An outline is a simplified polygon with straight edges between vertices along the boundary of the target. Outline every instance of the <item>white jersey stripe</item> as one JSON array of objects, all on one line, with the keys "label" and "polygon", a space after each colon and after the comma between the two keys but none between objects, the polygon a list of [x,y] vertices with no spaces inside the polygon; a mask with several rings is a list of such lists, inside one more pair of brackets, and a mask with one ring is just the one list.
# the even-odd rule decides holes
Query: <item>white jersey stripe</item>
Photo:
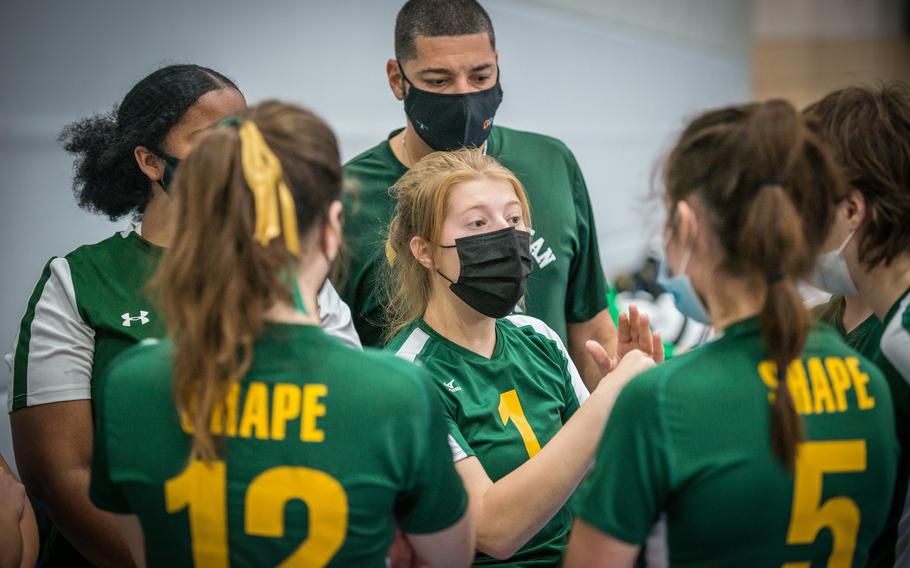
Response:
[{"label": "white jersey stripe", "polygon": [[[94,349],[94,330],[82,320],[77,307],[75,292],[68,263],[65,258],[54,258],[50,264],[50,275],[35,306],[34,315],[31,325],[27,359],[27,384],[25,388],[26,404],[30,406],[62,401],[90,399]],[[13,368],[8,408],[12,411],[15,388],[15,368]],[[15,355],[11,362],[15,366]]]},{"label": "white jersey stripe", "polygon": [[466,452],[461,448],[454,437],[450,433],[448,436],[448,441],[453,457],[453,463],[467,458],[468,456]]},{"label": "white jersey stripe", "polygon": [[898,306],[894,315],[888,323],[881,338],[881,349],[883,354],[908,383],[910,381],[910,333],[903,325],[904,314],[910,307],[910,294],[908,294]]},{"label": "white jersey stripe", "polygon": [[539,319],[523,315],[510,315],[505,318],[518,327],[530,326],[539,334],[555,342],[567,361],[567,369],[570,375],[573,389],[580,405],[582,404],[589,398],[590,394],[587,388],[584,384],[576,367],[562,341],[558,334],[545,323]]},{"label": "white jersey stripe", "polygon": [[429,335],[419,328],[415,327],[406,340],[396,352],[397,356],[410,362],[414,362],[416,358],[422,350],[429,339]]}]

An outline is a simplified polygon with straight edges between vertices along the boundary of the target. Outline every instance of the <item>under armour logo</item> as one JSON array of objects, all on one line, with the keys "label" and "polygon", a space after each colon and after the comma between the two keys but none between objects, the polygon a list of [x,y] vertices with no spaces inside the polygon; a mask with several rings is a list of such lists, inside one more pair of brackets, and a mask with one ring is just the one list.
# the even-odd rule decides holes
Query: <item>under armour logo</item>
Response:
[{"label": "under armour logo", "polygon": [[142,325],[146,325],[150,321],[148,317],[148,312],[140,309],[139,316],[134,317],[128,312],[121,315],[123,321],[122,325],[125,327],[131,327],[132,322],[138,321]]}]

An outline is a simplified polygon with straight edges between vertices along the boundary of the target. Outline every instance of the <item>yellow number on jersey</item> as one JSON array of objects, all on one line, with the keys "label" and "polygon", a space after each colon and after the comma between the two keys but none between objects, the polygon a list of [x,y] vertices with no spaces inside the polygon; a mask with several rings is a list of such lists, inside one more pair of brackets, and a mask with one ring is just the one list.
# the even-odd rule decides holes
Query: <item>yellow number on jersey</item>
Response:
[{"label": "yellow number on jersey", "polygon": [[534,433],[525,416],[516,391],[517,390],[513,389],[501,394],[498,409],[503,425],[507,425],[511,419],[519,432],[525,444],[529,457],[532,457],[540,451],[540,445]]},{"label": "yellow number on jersey", "polygon": [[[346,493],[339,482],[323,472],[305,467],[282,466],[267,470],[256,477],[248,487],[245,500],[245,533],[255,536],[279,538],[284,537],[284,507],[290,500],[299,499],[306,503],[308,511],[308,537],[280,566],[324,566],[331,560],[343,543],[347,528],[348,504]],[[165,491],[167,513],[175,513],[188,508],[194,565],[216,568],[228,568],[229,562],[227,523],[226,467],[224,462],[216,461],[207,464],[195,459],[182,473],[166,482]]]},{"label": "yellow number on jersey", "polygon": [[[855,502],[847,497],[833,497],[821,504],[823,477],[825,473],[840,473],[861,472],[866,470],[866,440],[840,441],[807,442],[799,445],[796,462],[794,492],[790,524],[787,536],[787,544],[811,544],[823,528],[829,528],[833,537],[832,550],[828,560],[828,568],[851,567],[860,523],[860,511]],[[809,568],[810,562],[791,562],[783,564],[783,568]]]}]

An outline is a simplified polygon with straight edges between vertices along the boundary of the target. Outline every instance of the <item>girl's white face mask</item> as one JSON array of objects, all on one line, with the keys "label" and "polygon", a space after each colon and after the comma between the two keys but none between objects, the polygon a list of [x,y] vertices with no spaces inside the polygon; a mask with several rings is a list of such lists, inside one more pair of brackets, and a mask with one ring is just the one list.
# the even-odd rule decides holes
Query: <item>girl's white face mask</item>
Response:
[{"label": "girl's white face mask", "polygon": [[858,291],[850,274],[843,251],[854,235],[856,231],[851,231],[841,246],[837,249],[821,254],[816,260],[814,269],[809,280],[817,287],[831,294],[849,296],[856,295]]}]

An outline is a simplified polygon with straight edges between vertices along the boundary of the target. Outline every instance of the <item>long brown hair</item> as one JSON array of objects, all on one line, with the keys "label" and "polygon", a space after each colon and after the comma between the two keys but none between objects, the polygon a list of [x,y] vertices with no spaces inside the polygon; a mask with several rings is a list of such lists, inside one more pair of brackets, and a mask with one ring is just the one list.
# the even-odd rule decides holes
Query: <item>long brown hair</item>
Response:
[{"label": "long brown hair", "polygon": [[785,379],[788,366],[804,350],[810,319],[796,288],[797,280],[808,274],[827,235],[815,227],[829,227],[833,219],[836,203],[847,191],[826,148],[807,126],[798,111],[785,101],[775,100],[764,103],[730,107],[705,113],[689,123],[669,157],[664,172],[667,196],[673,212],[679,201],[696,194],[709,211],[707,222],[713,227],[723,251],[720,269],[730,275],[755,280],[757,289],[766,288],[764,304],[759,317],[763,340],[769,357],[776,363],[779,381],[772,409],[771,436],[773,452],[790,469],[794,462],[797,443],[802,440],[802,421],[796,410]]},{"label": "long brown hair", "polygon": [[866,204],[867,214],[858,236],[858,251],[860,259],[870,270],[883,262],[887,266],[896,258],[910,251],[910,171],[910,87],[905,83],[896,82],[871,86],[856,86],[834,91],[803,111],[812,126],[831,147],[851,186],[863,194]]},{"label": "long brown hair", "polygon": [[[263,329],[263,312],[277,303],[294,303],[288,280],[295,278],[294,265],[297,258],[287,247],[297,236],[286,233],[295,218],[297,234],[304,237],[323,222],[331,202],[341,199],[342,175],[336,138],[328,126],[318,117],[305,109],[270,100],[247,110],[229,126],[209,130],[181,164],[172,187],[171,245],[167,248],[153,285],[159,285],[169,338],[174,342],[173,380],[176,402],[181,415],[189,418],[193,428],[192,458],[214,459],[219,453],[209,428],[214,409],[224,401],[230,385],[241,381],[252,363],[254,341]],[[255,238],[259,205],[248,184],[240,131],[247,122],[254,124],[268,148],[280,165],[278,176],[292,196],[294,217],[282,219],[281,235],[264,245]]]},{"label": "long brown hair", "polygon": [[530,209],[523,186],[514,174],[494,159],[475,149],[463,149],[450,152],[435,152],[423,158],[394,185],[391,191],[397,202],[396,214],[390,224],[387,251],[388,262],[383,284],[386,289],[385,297],[389,298],[387,309],[387,339],[392,337],[425,312],[432,292],[432,273],[420,264],[410,251],[410,240],[416,236],[437,244],[448,210],[448,200],[453,189],[466,182],[481,179],[503,181],[511,185],[519,202],[526,227],[531,227]]}]

